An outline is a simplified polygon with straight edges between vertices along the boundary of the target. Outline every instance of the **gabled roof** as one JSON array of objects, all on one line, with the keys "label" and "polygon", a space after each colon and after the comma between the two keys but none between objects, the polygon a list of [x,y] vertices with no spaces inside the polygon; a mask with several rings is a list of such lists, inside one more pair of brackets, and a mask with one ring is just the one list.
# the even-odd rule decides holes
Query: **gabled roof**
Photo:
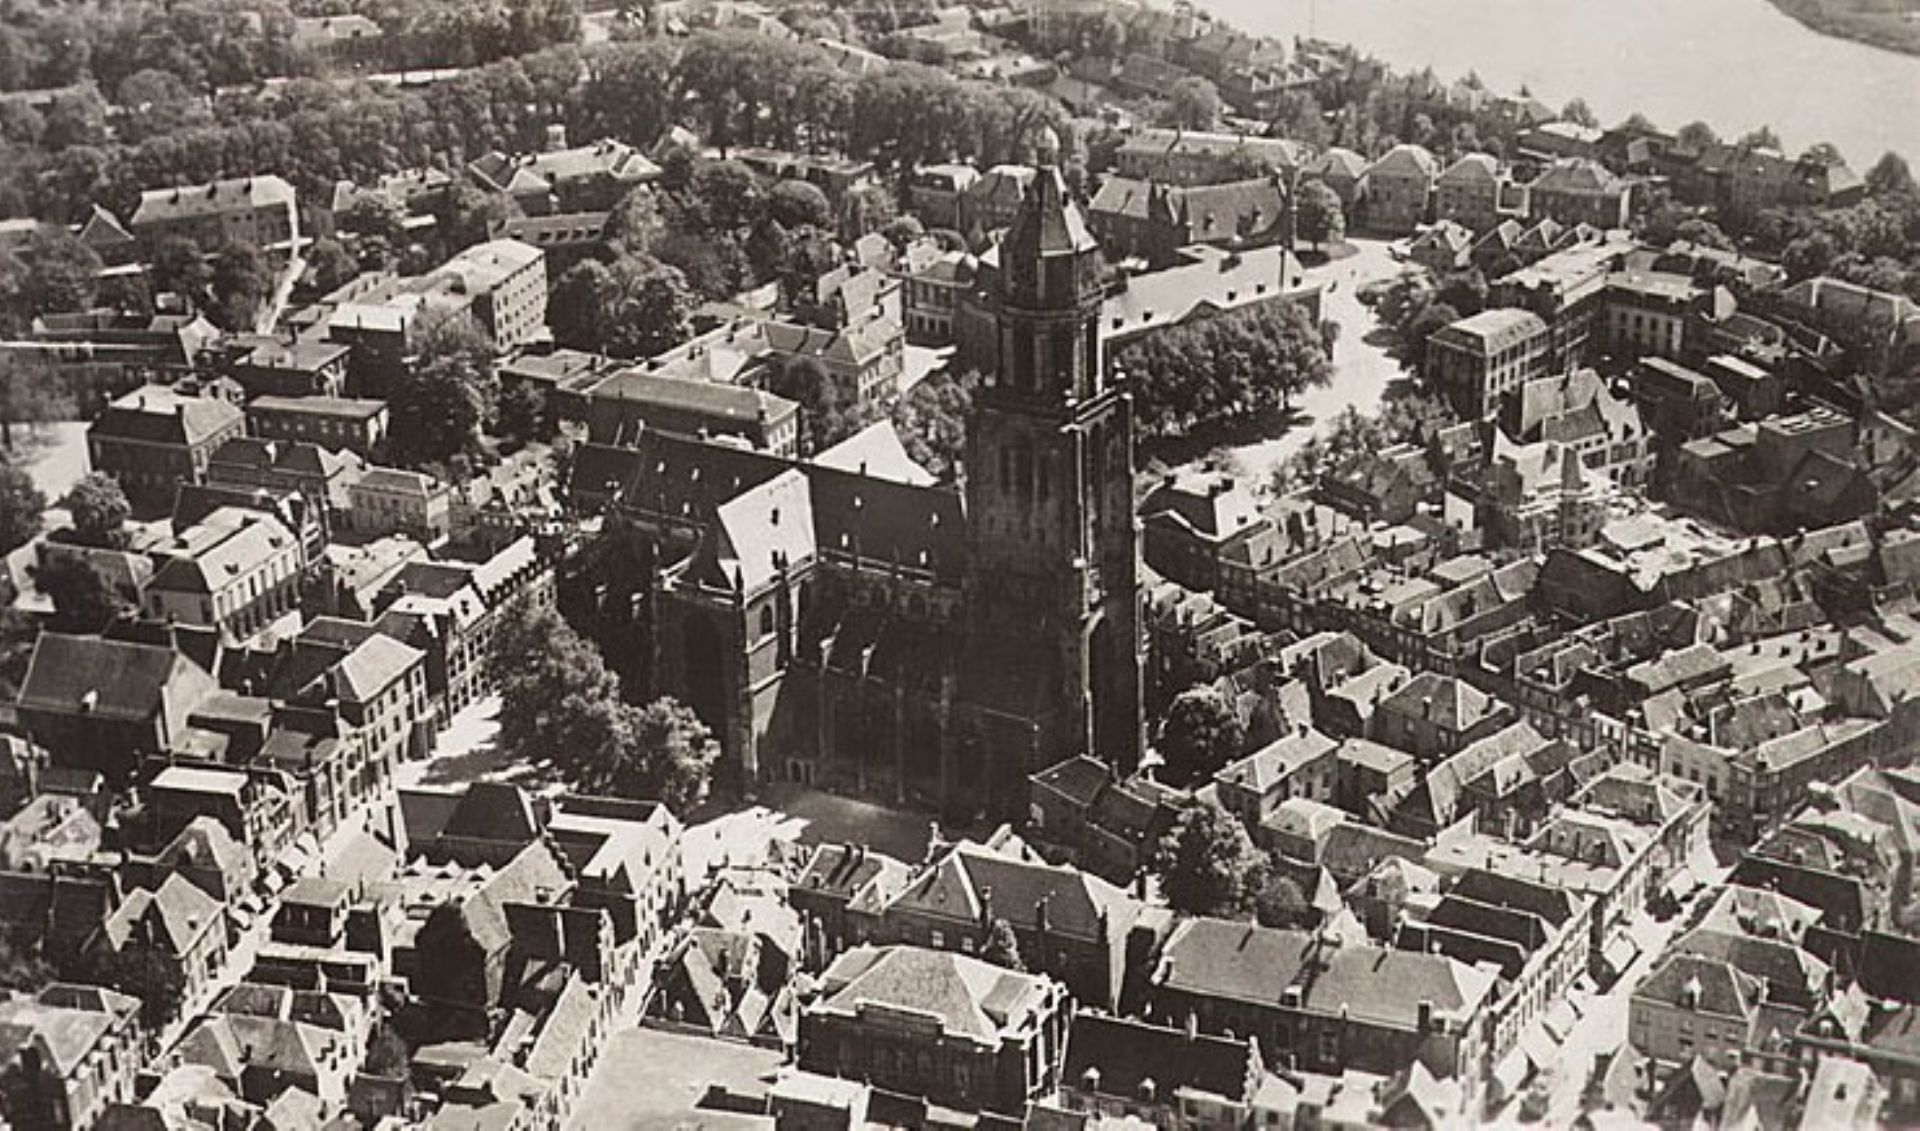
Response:
[{"label": "gabled roof", "polygon": [[89,435],[159,444],[195,446],[225,432],[238,432],[244,423],[244,414],[237,406],[218,398],[181,393],[172,386],[146,385],[112,401],[90,426]]},{"label": "gabled roof", "polygon": [[1083,1011],[1072,1018],[1061,1073],[1063,1087],[1090,1089],[1106,1095],[1135,1098],[1149,1081],[1156,1095],[1171,1096],[1192,1092],[1234,1103],[1245,1102],[1261,1077],[1259,1056],[1246,1041],[1211,1035],[1191,1035],[1182,1030]]},{"label": "gabled roof", "polygon": [[295,190],[289,182],[275,174],[225,179],[203,184],[143,191],[129,223],[134,228],[203,216],[270,207],[293,207],[295,200]]},{"label": "gabled roof", "polygon": [[1050,996],[1046,978],[1013,972],[967,956],[909,946],[876,947],[868,945],[843,953],[821,976],[822,996],[808,1010],[858,1016],[867,1006],[922,1015],[938,1021],[945,1037],[998,1047],[1003,1032],[1016,1030],[1034,1022]]},{"label": "gabled roof", "polygon": [[922,873],[894,903],[892,910],[958,919],[1005,918],[1015,929],[1032,930],[1044,919],[1047,931],[1087,940],[1105,940],[1125,931],[1139,912],[1139,907],[1127,894],[1106,881],[1076,869],[1003,854],[972,842],[961,842],[931,868]]},{"label": "gabled roof", "polygon": [[198,665],[170,648],[95,637],[43,632],[38,639],[18,700],[22,707],[72,714],[83,712],[107,718],[145,720],[162,708],[168,689]]}]

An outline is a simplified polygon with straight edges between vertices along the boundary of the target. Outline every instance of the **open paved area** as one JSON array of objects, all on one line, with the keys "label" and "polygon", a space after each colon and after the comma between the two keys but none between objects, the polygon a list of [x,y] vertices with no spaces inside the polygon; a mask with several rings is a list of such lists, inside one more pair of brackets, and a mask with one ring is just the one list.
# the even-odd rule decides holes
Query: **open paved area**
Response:
[{"label": "open paved area", "polygon": [[737,1110],[743,1102],[763,1098],[783,1057],[779,1051],[644,1028],[615,1033],[574,1111],[570,1127],[579,1131],[651,1131],[655,1129],[769,1129],[773,1120]]},{"label": "open paved area", "polygon": [[683,839],[683,854],[690,881],[696,883],[714,868],[731,864],[751,864],[766,860],[774,842],[803,846],[829,842],[861,843],[909,863],[924,859],[932,826],[927,816],[882,807],[868,802],[777,784],[764,791],[753,803],[696,818]]},{"label": "open paved area", "polygon": [[1384,239],[1353,238],[1354,254],[1307,270],[1306,279],[1322,286],[1322,319],[1336,322],[1342,327],[1333,352],[1334,378],[1329,385],[1309,391],[1296,401],[1293,421],[1283,434],[1226,447],[1229,468],[1256,489],[1264,490],[1274,470],[1300,449],[1308,437],[1329,425],[1350,406],[1365,414],[1376,410],[1391,384],[1403,376],[1397,362],[1376,342],[1367,341],[1377,327],[1373,313],[1359,301],[1359,290],[1368,283],[1391,278],[1406,268],[1390,254],[1396,243]]}]

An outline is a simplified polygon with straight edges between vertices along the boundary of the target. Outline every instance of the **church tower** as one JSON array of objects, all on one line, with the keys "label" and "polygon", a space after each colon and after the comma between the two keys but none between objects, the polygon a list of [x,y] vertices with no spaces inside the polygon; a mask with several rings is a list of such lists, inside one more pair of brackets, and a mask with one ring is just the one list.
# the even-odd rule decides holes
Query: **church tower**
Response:
[{"label": "church tower", "polygon": [[966,488],[972,571],[967,699],[1000,724],[989,728],[989,792],[1002,799],[1025,788],[1025,775],[1075,753],[1090,753],[1125,773],[1136,765],[1142,750],[1140,568],[1133,502],[1134,462],[1132,400],[1106,379],[1100,337],[1104,260],[1057,168],[1057,143],[1048,130],[1038,148],[1040,167],[998,251],[996,311],[997,366],[977,391],[967,429]]}]

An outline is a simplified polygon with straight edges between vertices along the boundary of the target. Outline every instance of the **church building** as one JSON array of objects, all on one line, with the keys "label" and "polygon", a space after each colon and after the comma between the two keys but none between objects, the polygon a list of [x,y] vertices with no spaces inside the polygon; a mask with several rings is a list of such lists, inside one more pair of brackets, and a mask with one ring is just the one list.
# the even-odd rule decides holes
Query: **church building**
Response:
[{"label": "church building", "polygon": [[721,738],[727,773],[743,783],[783,779],[934,808],[960,818],[1024,813],[1027,775],[1073,754],[1088,753],[1127,773],[1143,752],[1140,556],[1133,506],[1134,432],[1131,397],[1108,380],[1099,334],[1104,260],[1078,205],[1070,199],[1049,152],[1037,172],[1000,247],[996,305],[997,365],[974,394],[962,487],[938,484],[907,457],[889,424],[878,424],[808,461],[793,460],[719,441],[647,430],[629,447],[587,445],[577,454],[572,487],[577,503],[600,509],[643,547],[648,580],[636,626],[650,637],[655,689],[691,705]]}]

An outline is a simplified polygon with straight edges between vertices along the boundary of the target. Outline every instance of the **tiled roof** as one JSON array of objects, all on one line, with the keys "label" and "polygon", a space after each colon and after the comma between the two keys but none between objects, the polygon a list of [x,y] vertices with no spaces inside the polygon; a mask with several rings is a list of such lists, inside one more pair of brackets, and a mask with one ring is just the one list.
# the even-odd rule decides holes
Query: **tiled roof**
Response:
[{"label": "tiled roof", "polygon": [[161,708],[168,688],[182,668],[195,666],[170,648],[47,631],[38,638],[18,700],[21,706],[70,713],[86,710],[95,715],[123,719],[148,719]]},{"label": "tiled roof", "polygon": [[245,416],[238,407],[224,400],[181,393],[171,386],[147,385],[126,394],[111,402],[89,428],[90,435],[153,443],[191,446],[200,444],[223,432],[238,432]]},{"label": "tiled roof", "polygon": [[938,1021],[948,1039],[964,1039],[997,1047],[1002,1033],[1030,1024],[1047,995],[1043,977],[1012,972],[967,956],[909,946],[863,947],[842,954],[820,977],[824,995],[809,1009],[857,1016],[864,1005],[922,1014]]},{"label": "tiled roof", "polygon": [[1061,1074],[1062,1084],[1070,1088],[1090,1087],[1102,1094],[1134,1098],[1149,1081],[1158,1095],[1171,1096],[1189,1092],[1243,1103],[1259,1081],[1258,1056],[1245,1040],[1209,1035],[1190,1035],[1183,1030],[1082,1011],[1072,1018]]},{"label": "tiled roof", "polygon": [[135,227],[209,215],[217,215],[241,209],[255,209],[269,207],[293,207],[296,192],[291,184],[279,176],[266,175],[226,179],[203,184],[143,191],[129,224]]}]

